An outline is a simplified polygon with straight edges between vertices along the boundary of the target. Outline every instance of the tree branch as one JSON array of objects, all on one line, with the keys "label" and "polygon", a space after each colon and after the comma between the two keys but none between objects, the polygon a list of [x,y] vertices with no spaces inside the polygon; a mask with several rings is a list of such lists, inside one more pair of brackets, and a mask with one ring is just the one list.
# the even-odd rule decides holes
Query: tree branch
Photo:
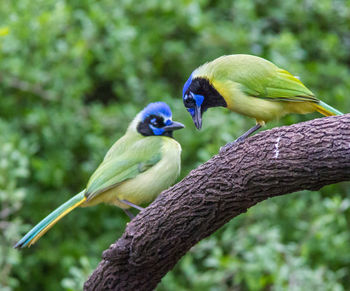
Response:
[{"label": "tree branch", "polygon": [[0,81],[2,82],[6,81],[7,82],[7,86],[21,91],[30,93],[39,97],[40,97],[45,100],[52,101],[57,100],[57,96],[52,92],[44,89],[40,84],[33,84],[29,82],[22,80],[17,77],[8,75],[8,73],[6,76],[0,73]]},{"label": "tree branch", "polygon": [[340,116],[317,119],[285,127],[277,128],[259,133],[242,143],[236,144],[225,152],[217,155],[193,171],[179,183],[162,193],[155,201],[128,224],[122,237],[103,252],[103,259],[84,285],[84,290],[153,290],[162,278],[193,245],[214,232],[220,227],[255,204],[274,196],[282,195],[305,189],[316,190],[326,185],[343,181],[350,180],[350,114]]}]

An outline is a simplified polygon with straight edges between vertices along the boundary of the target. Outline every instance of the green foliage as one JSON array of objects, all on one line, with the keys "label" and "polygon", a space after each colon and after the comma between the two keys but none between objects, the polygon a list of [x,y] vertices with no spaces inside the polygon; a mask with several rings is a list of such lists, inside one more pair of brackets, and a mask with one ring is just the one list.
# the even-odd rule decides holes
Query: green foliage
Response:
[{"label": "green foliage", "polygon": [[24,188],[19,185],[21,181],[29,176],[28,161],[27,156],[31,153],[28,150],[28,145],[25,140],[21,140],[21,137],[12,130],[11,126],[0,121],[0,151],[0,231],[0,290],[10,290],[10,286],[16,286],[20,283],[14,277],[10,276],[13,267],[20,263],[20,255],[11,247],[13,242],[18,236],[18,231],[25,231],[22,220],[18,218],[11,219],[22,207],[23,200],[27,192]]},{"label": "green foliage", "polygon": [[350,263],[350,256],[345,255],[349,247],[350,234],[347,228],[349,215],[350,200],[335,193],[331,198],[322,198],[322,193],[306,191],[283,198],[275,198],[264,202],[248,211],[247,215],[238,217],[221,229],[214,235],[200,243],[191,250],[191,254],[184,257],[172,273],[168,274],[163,281],[160,290],[208,290],[225,290],[238,289],[243,286],[249,290],[271,289],[276,290],[309,290],[313,288],[317,290],[345,290],[349,274],[347,267]]},{"label": "green foliage", "polygon": [[[121,210],[103,205],[85,209],[78,209],[64,219],[31,249],[18,252],[11,245],[42,218],[81,189],[112,143],[121,136],[131,119],[150,101],[163,100],[171,105],[176,120],[181,120],[188,128],[175,134],[183,147],[183,177],[196,166],[210,158],[225,143],[231,141],[253,125],[254,121],[218,108],[206,112],[201,133],[196,131],[188,113],[184,110],[181,99],[182,86],[194,68],[223,54],[248,53],[265,57],[296,75],[324,101],[346,113],[350,107],[350,43],[349,0],[290,1],[264,0],[255,1],[163,0],[78,1],[2,0],[0,4],[0,264],[0,290],[79,290],[88,273],[97,265],[102,251],[122,233],[128,220]],[[195,246],[164,279],[158,290],[250,290],[271,289],[308,290],[313,287],[319,290],[345,290],[350,288],[349,199],[348,183],[326,187],[318,192],[305,192],[265,201],[226,225],[214,235]],[[320,116],[315,114],[310,116],[290,115],[282,120],[271,123],[269,127],[298,122]]]}]

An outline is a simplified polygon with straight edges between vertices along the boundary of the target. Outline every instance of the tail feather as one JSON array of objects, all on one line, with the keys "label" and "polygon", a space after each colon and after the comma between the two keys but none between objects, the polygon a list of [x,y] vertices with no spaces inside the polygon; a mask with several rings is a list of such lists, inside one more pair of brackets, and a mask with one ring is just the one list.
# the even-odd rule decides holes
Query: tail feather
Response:
[{"label": "tail feather", "polygon": [[20,248],[29,247],[32,245],[41,237],[55,224],[63,217],[74,209],[82,204],[86,199],[85,195],[84,197],[85,189],[79,193],[63,204],[51,213],[30,230],[23,238],[14,245],[14,248]]},{"label": "tail feather", "polygon": [[315,107],[317,111],[325,116],[343,115],[343,113],[332,107],[325,103],[321,101],[319,103],[315,103]]}]

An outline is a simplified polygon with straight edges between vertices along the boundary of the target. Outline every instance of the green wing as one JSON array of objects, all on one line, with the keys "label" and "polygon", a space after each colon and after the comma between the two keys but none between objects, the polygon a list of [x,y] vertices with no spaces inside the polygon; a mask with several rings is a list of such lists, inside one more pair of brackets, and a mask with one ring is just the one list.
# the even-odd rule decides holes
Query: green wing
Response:
[{"label": "green wing", "polygon": [[246,94],[257,97],[267,99],[271,101],[278,101],[301,102],[314,102],[318,103],[319,101],[313,94],[310,90],[303,85],[300,80],[299,80],[287,71],[277,68],[275,71],[274,75],[262,81],[263,85],[263,90],[257,92],[259,95],[251,95],[251,89],[243,84],[242,89]]},{"label": "green wing", "polygon": [[136,142],[127,149],[124,153],[110,156],[102,162],[93,174],[90,179],[87,186],[85,195],[89,201],[90,200],[99,194],[118,185],[125,180],[134,178],[139,174],[146,171],[161,160],[161,140],[156,137],[147,137]]},{"label": "green wing", "polygon": [[267,99],[271,101],[310,102],[314,102],[318,103],[319,101],[314,95],[301,81],[285,70],[281,69],[272,63],[262,58],[248,55],[233,55],[219,58],[216,65],[213,61],[214,73],[213,78],[221,80],[229,80],[239,84],[242,91],[246,94],[250,96]]}]

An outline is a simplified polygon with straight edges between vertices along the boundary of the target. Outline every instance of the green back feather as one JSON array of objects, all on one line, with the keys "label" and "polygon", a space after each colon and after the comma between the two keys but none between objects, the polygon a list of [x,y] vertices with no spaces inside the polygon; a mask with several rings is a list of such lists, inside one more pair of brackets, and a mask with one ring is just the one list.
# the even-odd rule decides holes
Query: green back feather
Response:
[{"label": "green back feather", "polygon": [[[279,101],[302,102],[308,101],[318,103],[319,101],[309,89],[290,73],[278,67],[272,63],[262,58],[249,55],[231,55],[221,57],[209,63],[205,64],[194,71],[193,78],[198,77],[205,77],[211,82],[215,81],[230,82],[234,83],[246,94],[253,97],[268,99],[271,101]],[[217,88],[219,92],[221,88]],[[222,95],[226,98],[230,97]]]}]

